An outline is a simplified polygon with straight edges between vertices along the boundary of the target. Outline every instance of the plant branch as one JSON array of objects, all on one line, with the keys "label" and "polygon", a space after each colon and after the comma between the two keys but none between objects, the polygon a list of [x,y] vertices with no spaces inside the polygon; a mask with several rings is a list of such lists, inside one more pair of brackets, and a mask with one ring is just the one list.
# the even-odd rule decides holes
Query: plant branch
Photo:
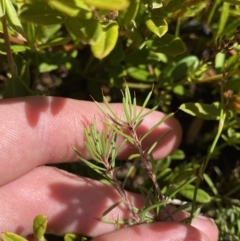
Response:
[{"label": "plant branch", "polygon": [[14,61],[11,49],[10,39],[9,38],[7,26],[6,16],[3,16],[1,19],[3,29],[3,33],[6,49],[8,64],[10,72],[13,78],[17,76],[17,68]]}]

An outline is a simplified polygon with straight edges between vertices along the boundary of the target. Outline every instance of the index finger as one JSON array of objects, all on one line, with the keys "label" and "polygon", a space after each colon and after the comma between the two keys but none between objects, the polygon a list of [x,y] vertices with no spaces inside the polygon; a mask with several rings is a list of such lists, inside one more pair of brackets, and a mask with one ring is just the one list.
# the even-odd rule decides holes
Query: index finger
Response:
[{"label": "index finger", "polygon": [[[1,117],[0,122],[0,152],[1,156],[0,165],[0,177],[1,175],[0,186],[28,172],[37,166],[49,163],[56,163],[79,160],[71,147],[75,146],[85,157],[89,158],[84,145],[84,128],[92,123],[95,117],[99,123],[106,119],[103,114],[94,103],[69,99],[53,97],[27,97],[7,100],[2,100],[0,106]],[[144,149],[152,143],[162,134],[169,130],[172,130],[168,136],[154,149],[154,157],[161,158],[171,153],[179,144],[181,137],[181,129],[179,124],[174,118],[170,118],[156,129],[150,136],[144,140],[143,145]],[[165,115],[159,112],[155,112],[145,118],[138,130],[138,134],[142,135]],[[125,149],[121,149],[120,158],[127,158],[129,154],[134,152],[133,148],[129,146]],[[122,104],[112,104],[111,106],[120,117],[122,113]],[[103,130],[104,125],[99,124],[99,131]]]}]

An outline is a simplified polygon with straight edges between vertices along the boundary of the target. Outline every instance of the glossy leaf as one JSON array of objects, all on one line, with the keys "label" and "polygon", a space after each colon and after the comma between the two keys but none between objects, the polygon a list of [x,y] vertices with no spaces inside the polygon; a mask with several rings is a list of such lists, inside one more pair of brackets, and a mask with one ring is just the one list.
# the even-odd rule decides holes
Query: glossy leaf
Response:
[{"label": "glossy leaf", "polygon": [[112,51],[115,46],[117,42],[118,36],[118,24],[114,21],[104,26],[104,31],[100,40],[97,44],[91,46],[91,49],[95,57],[99,59],[103,59],[105,57]]},{"label": "glossy leaf", "polygon": [[173,55],[171,56],[176,56],[185,52],[186,48],[184,44],[181,39],[172,35],[167,33],[161,38],[154,38],[156,39],[146,41],[146,45],[150,48],[149,49],[155,52],[160,52],[164,54]]},{"label": "glossy leaf", "polygon": [[34,236],[37,241],[43,241],[45,240],[44,235],[46,231],[47,225],[47,221],[48,221],[46,216],[44,215],[39,215],[37,216],[36,216],[33,222],[33,230]]},{"label": "glossy leaf", "polygon": [[98,43],[102,37],[103,33],[103,29],[101,24],[97,20],[93,19],[85,20],[80,20],[76,18],[67,18],[65,22],[66,27],[70,33],[74,35],[74,36],[82,41],[91,45]]},{"label": "glossy leaf", "polygon": [[131,0],[124,17],[123,21],[123,25],[127,28],[132,25],[132,20],[133,22],[138,12],[139,7],[140,3],[140,0]]},{"label": "glossy leaf", "polygon": [[129,4],[129,1],[127,0],[103,0],[85,0],[85,2],[87,5],[92,7],[93,6],[100,9],[115,10],[122,10],[127,8]]},{"label": "glossy leaf", "polygon": [[145,18],[145,23],[147,27],[151,32],[155,33],[158,37],[162,37],[168,30],[168,25],[166,20],[161,18],[157,18],[149,17],[149,16]]},{"label": "glossy leaf", "polygon": [[[187,198],[191,200],[193,200],[194,192],[195,188],[196,187],[191,184],[188,184],[186,185],[178,192],[182,195]],[[196,201],[200,203],[209,203],[211,201],[211,197],[203,190],[202,189],[198,189],[197,194]]]},{"label": "glossy leaf", "polygon": [[5,14],[5,0],[0,0],[0,18],[2,18]]},{"label": "glossy leaf", "polygon": [[193,116],[207,120],[217,120],[219,119],[220,111],[219,106],[219,102],[215,102],[211,104],[193,103],[187,103],[183,104],[178,108],[185,112]]},{"label": "glossy leaf", "polygon": [[71,17],[78,17],[84,19],[89,19],[92,17],[92,13],[89,8],[84,1],[85,0],[47,0],[48,4],[59,11]]},{"label": "glossy leaf", "polygon": [[23,36],[25,36],[25,34],[22,26],[17,13],[15,9],[11,0],[5,0],[5,9],[8,22],[9,26],[11,27],[17,32]]},{"label": "glossy leaf", "polygon": [[5,232],[3,233],[2,234],[2,240],[5,241],[26,241],[28,240],[16,234],[9,232]]},{"label": "glossy leaf", "polygon": [[22,6],[20,14],[20,18],[26,21],[28,21],[36,24],[49,25],[56,24],[64,22],[65,18],[65,15],[52,8],[46,3],[43,1],[34,1],[34,3],[27,3]]}]

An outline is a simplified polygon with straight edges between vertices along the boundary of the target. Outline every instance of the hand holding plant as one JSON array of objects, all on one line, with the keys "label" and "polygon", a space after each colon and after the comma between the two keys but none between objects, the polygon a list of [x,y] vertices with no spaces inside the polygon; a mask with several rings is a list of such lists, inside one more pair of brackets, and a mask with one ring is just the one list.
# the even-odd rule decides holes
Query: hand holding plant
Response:
[{"label": "hand holding plant", "polygon": [[[77,101],[60,98],[33,97],[1,101],[0,107],[2,115],[0,122],[2,127],[1,132],[1,165],[0,174],[1,178],[0,197],[0,232],[12,231],[24,236],[32,234],[32,219],[41,212],[49,217],[48,232],[61,235],[69,232],[94,237],[98,236],[96,240],[131,240],[134,238],[144,240],[165,240],[170,237],[180,240],[217,240],[217,230],[212,221],[199,218],[194,219],[192,226],[175,222],[165,222],[139,225],[114,231],[115,225],[97,220],[108,207],[122,199],[119,193],[112,187],[90,179],[78,177],[61,170],[40,165],[76,161],[77,157],[72,150],[73,145],[83,154],[84,158],[89,158],[85,149],[84,128],[92,123],[93,119],[105,120],[104,116],[94,103]],[[180,126],[174,119],[170,118],[154,130],[145,140],[142,144],[146,148],[157,140],[159,133],[165,133],[168,129],[173,130],[155,148],[153,154],[154,158],[162,158],[168,155],[178,146],[181,136]],[[143,136],[153,125],[164,117],[163,113],[154,112],[145,117],[139,128],[139,136]],[[108,218],[130,218],[132,214],[120,205],[108,213]],[[143,204],[143,198],[139,195],[126,192],[129,201],[141,210]],[[126,159],[134,150],[130,147],[119,152],[119,159]],[[118,115],[122,116],[122,105],[118,104],[110,105]],[[179,212],[173,217],[175,221],[185,219],[187,214]],[[100,130],[106,126],[99,125]]]}]

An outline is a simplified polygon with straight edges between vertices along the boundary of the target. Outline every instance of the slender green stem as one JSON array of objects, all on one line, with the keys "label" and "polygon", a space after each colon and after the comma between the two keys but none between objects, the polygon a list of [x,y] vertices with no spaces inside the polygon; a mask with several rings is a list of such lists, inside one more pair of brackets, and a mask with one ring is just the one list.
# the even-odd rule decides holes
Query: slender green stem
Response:
[{"label": "slender green stem", "polygon": [[224,90],[224,83],[226,75],[225,70],[222,75],[221,89],[220,94],[221,92],[221,104],[220,117],[217,134],[216,135],[212,144],[209,150],[206,158],[204,162],[203,162],[198,174],[198,177],[195,184],[194,195],[189,221],[191,223],[194,217],[196,199],[198,190],[204,173],[209,162],[210,158],[211,158],[215,148],[216,148],[217,143],[220,138],[224,125],[226,118],[227,113],[226,110],[224,103],[224,98],[223,94]]},{"label": "slender green stem", "polygon": [[207,21],[207,25],[209,26],[211,22],[215,12],[218,5],[218,3],[219,5],[221,1],[220,0],[216,0],[214,3],[213,7],[211,8],[211,12],[210,13]]},{"label": "slender green stem", "polygon": [[181,21],[180,17],[177,21],[177,23],[175,31],[175,37],[178,37],[180,32]]}]

